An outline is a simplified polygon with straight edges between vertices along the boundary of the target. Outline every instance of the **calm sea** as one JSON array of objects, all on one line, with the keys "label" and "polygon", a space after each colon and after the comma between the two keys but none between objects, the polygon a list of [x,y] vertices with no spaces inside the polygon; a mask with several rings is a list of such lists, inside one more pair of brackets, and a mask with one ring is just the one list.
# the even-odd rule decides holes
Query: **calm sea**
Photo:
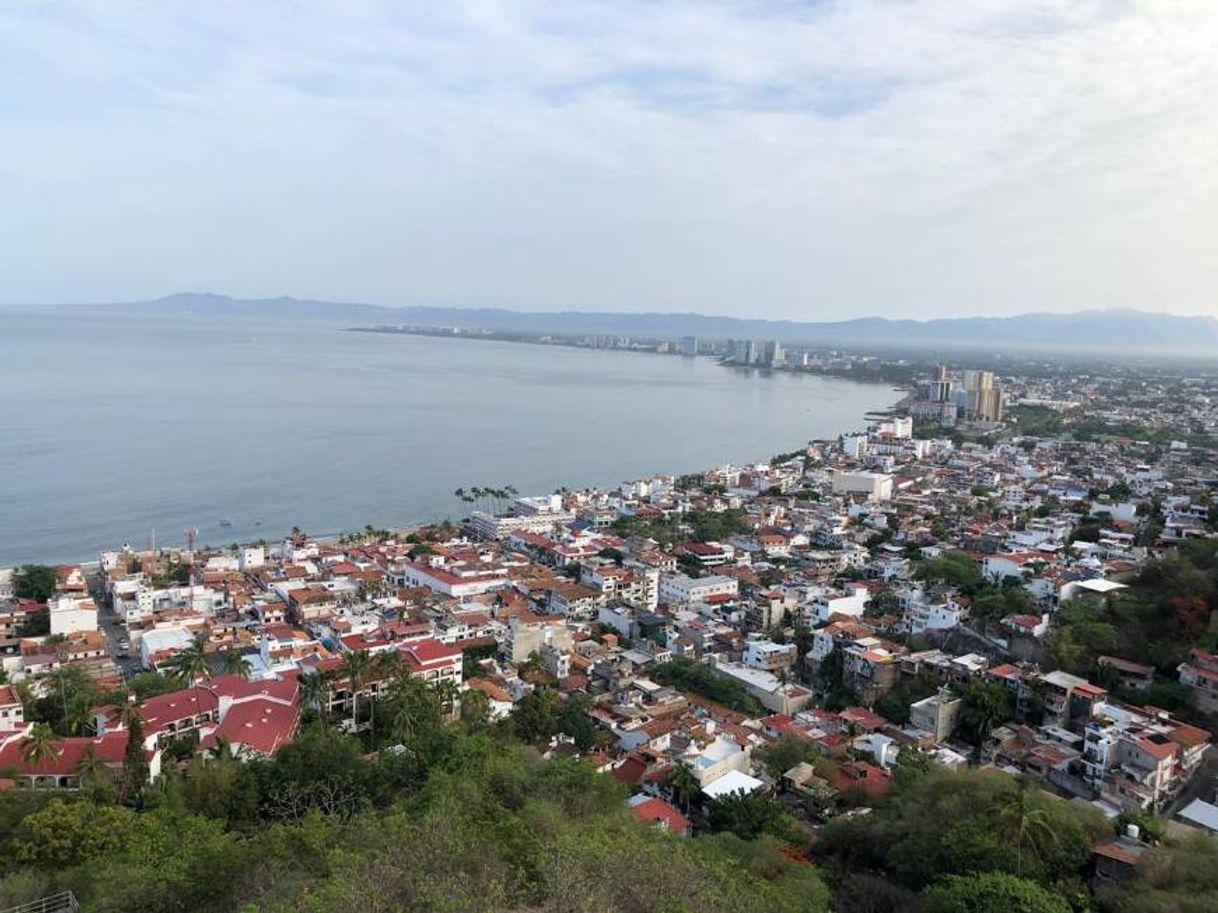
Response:
[{"label": "calm sea", "polygon": [[201,544],[280,536],[295,524],[317,535],[373,525],[392,526],[462,514],[451,492],[459,486],[512,484],[524,494],[611,483],[653,472],[678,472],[758,459],[863,425],[863,413],[888,406],[897,397],[889,388],[835,379],[741,372],[699,359],[494,342],[351,333],[334,324],[253,323],[235,319],[78,317],[0,311],[0,567],[20,562],[86,560],[126,542],[181,544],[187,527],[197,527]]}]

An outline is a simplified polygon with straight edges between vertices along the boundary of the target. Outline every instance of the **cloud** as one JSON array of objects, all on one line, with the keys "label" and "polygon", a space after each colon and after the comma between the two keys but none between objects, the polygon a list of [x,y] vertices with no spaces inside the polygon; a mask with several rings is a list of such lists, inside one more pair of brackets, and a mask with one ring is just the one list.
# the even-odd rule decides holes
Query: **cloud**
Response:
[{"label": "cloud", "polygon": [[1218,105],[1218,6],[1207,2],[933,0],[921,2],[485,3],[89,3],[0,8],[0,120],[7,136],[0,158],[0,301],[132,299],[190,287],[244,295],[293,294],[396,303],[679,310],[785,317],[994,313],[1116,305],[1212,313],[1218,245]]}]

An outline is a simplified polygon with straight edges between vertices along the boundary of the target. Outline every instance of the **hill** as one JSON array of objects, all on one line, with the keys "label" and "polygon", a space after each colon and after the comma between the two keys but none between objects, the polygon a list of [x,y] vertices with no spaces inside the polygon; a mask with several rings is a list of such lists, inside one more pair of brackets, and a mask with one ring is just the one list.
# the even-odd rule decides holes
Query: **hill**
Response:
[{"label": "hill", "polygon": [[95,312],[101,308],[120,313],[338,321],[366,325],[456,327],[506,332],[571,335],[602,334],[662,338],[692,335],[707,338],[763,338],[814,345],[861,345],[883,347],[965,348],[1150,352],[1185,355],[1208,354],[1218,345],[1218,320],[1210,317],[1189,317],[1124,309],[1089,310],[1072,313],[1030,313],[1016,316],[947,318],[921,321],[866,317],[842,321],[800,322],[716,316],[688,313],[560,311],[548,312],[426,306],[393,307],[363,303],[335,302],[285,297],[269,299],[238,299],[207,293],[180,293],[151,301],[98,305],[63,305],[60,310]]}]

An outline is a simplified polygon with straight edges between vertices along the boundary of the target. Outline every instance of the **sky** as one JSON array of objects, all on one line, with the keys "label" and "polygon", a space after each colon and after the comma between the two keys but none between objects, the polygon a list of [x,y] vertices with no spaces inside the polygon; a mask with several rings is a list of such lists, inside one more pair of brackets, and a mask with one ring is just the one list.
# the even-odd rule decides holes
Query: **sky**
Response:
[{"label": "sky", "polygon": [[807,320],[870,316],[931,317],[1119,307],[1218,315],[1218,3],[1213,0],[752,0],[748,2],[434,2],[167,2],[11,0],[0,5],[0,303],[136,301],[187,290],[233,295],[545,310],[672,311]]}]

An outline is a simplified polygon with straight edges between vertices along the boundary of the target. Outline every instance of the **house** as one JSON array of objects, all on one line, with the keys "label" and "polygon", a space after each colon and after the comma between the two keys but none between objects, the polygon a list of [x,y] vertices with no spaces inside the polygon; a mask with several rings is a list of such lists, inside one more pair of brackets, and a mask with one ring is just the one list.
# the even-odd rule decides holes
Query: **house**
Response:
[{"label": "house", "polygon": [[48,603],[50,623],[50,634],[55,635],[63,635],[86,631],[97,631],[98,607],[87,595],[61,594],[51,597]]},{"label": "house", "polygon": [[[122,770],[127,750],[128,732],[121,730],[93,737],[64,737],[54,742],[55,752],[53,756],[37,762],[26,760],[24,749],[27,737],[21,734],[12,734],[0,744],[0,770],[8,771],[8,776],[24,786],[36,789],[75,789],[80,787],[82,762],[91,758],[97,758],[112,777],[117,778]],[[148,782],[154,782],[161,773],[161,754],[159,750],[144,751],[144,758],[148,764]]]},{"label": "house", "polygon": [[1131,690],[1144,690],[1154,684],[1155,671],[1153,667],[1132,662],[1119,657],[1107,656],[1100,656],[1096,662],[1100,667],[1110,671],[1116,678],[1122,687]]},{"label": "house", "polygon": [[852,761],[840,765],[833,786],[841,793],[858,793],[870,801],[880,801],[886,796],[891,786],[891,775],[879,767],[863,761]]},{"label": "house", "polygon": [[752,776],[737,770],[732,770],[703,787],[702,792],[708,799],[713,800],[736,794],[750,794],[766,788],[764,782]]},{"label": "house", "polygon": [[1218,656],[1199,649],[1192,649],[1189,660],[1177,667],[1179,681],[1190,688],[1192,701],[1197,708],[1207,713],[1218,713]]},{"label": "house", "polygon": [[1182,791],[1198,771],[1209,748],[1211,735],[1208,731],[1173,719],[1165,712],[1152,708],[1136,708],[1113,702],[1101,702],[1094,707],[1092,717],[1084,729],[1083,768],[1085,781],[1112,805],[1128,810],[1156,812]]},{"label": "house", "polygon": [[0,739],[4,738],[6,734],[21,730],[25,728],[22,703],[15,689],[8,685],[0,685]]},{"label": "house", "polygon": [[1137,826],[1130,826],[1129,831],[1115,838],[1104,840],[1094,845],[1092,849],[1092,856],[1094,868],[1091,885],[1094,890],[1127,880],[1132,877],[1142,858],[1150,847],[1147,843],[1140,840]]},{"label": "house", "polygon": [[1042,638],[1048,633],[1050,626],[1050,616],[1046,613],[1039,615],[1016,614],[1005,616],[1001,621],[1002,628],[1015,637]]},{"label": "house", "polygon": [[628,802],[632,815],[640,822],[657,827],[678,836],[689,836],[692,831],[692,823],[671,805],[660,798],[639,794],[632,797]]},{"label": "house", "polygon": [[949,689],[941,688],[936,694],[914,703],[910,707],[910,726],[917,730],[928,733],[935,743],[943,742],[951,736],[957,726],[963,706],[963,700]]}]

